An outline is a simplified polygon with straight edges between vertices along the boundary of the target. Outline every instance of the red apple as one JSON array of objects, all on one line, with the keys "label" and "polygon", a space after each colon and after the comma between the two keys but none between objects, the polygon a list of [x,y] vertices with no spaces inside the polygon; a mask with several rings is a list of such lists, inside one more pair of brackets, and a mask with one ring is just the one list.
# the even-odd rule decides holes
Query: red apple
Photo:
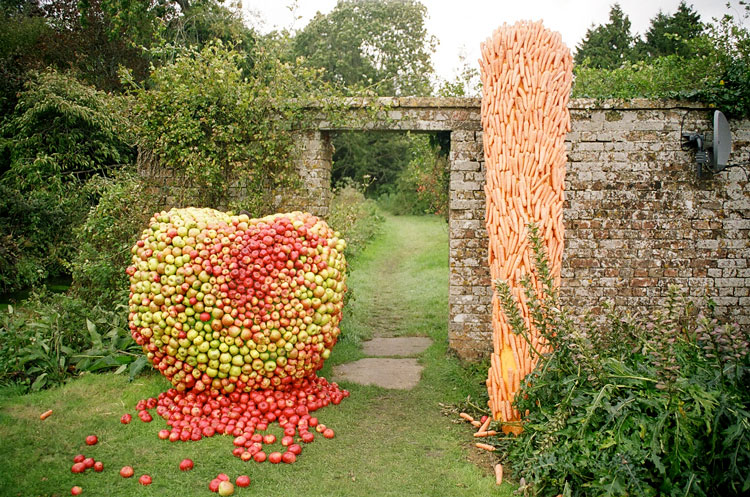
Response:
[{"label": "red apple", "polygon": [[70,491],[71,495],[76,496],[81,495],[82,491],[82,488],[79,486],[73,486]]},{"label": "red apple", "polygon": [[180,463],[179,467],[181,471],[188,471],[192,469],[193,469],[194,465],[193,461],[190,459],[183,459]]},{"label": "red apple", "polygon": [[282,461],[287,464],[295,463],[296,459],[296,458],[295,454],[290,451],[286,451],[282,456]]},{"label": "red apple", "polygon": [[221,482],[218,478],[214,478],[209,484],[209,490],[214,493],[218,491],[218,487]]},{"label": "red apple", "polygon": [[132,417],[130,414],[126,413],[127,414],[123,414],[119,421],[123,424],[128,424],[131,422],[132,418]]},{"label": "red apple", "polygon": [[221,481],[229,481],[229,477],[225,473],[221,473],[217,475],[217,479]]},{"label": "red apple", "polygon": [[96,461],[93,467],[94,471],[98,472],[102,472],[103,470],[103,463],[100,461]]},{"label": "red apple", "polygon": [[146,486],[151,484],[152,483],[152,479],[149,475],[145,474],[139,478],[139,483],[142,485]]},{"label": "red apple", "polygon": [[85,442],[87,445],[91,446],[97,444],[98,440],[97,436],[95,435],[90,435],[86,437]]},{"label": "red apple", "polygon": [[282,458],[282,454],[279,452],[273,452],[269,454],[268,459],[272,464],[277,464],[281,462]]},{"label": "red apple", "polygon": [[78,462],[80,463],[75,463],[71,468],[71,472],[76,474],[84,472],[86,468],[85,464],[82,462]]},{"label": "red apple", "polygon": [[125,478],[129,478],[133,476],[134,474],[134,469],[130,466],[124,466],[120,471],[120,475]]},{"label": "red apple", "polygon": [[237,477],[236,482],[235,482],[238,487],[247,487],[249,486],[251,481],[248,475],[242,475]]},{"label": "red apple", "polygon": [[73,460],[74,463],[79,463],[84,461],[85,459],[85,455],[81,454],[79,454],[75,456]]},{"label": "red apple", "polygon": [[267,456],[264,451],[260,451],[253,455],[253,457],[254,461],[260,463],[264,462],[267,458]]},{"label": "red apple", "polygon": [[89,458],[84,459],[83,463],[87,470],[88,469],[93,467],[95,462],[93,458],[89,457]]}]

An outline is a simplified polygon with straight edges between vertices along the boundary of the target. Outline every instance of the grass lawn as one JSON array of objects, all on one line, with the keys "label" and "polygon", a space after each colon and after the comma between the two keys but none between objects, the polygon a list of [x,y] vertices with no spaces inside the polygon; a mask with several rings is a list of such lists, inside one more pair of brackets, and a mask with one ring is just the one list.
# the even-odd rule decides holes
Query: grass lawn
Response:
[{"label": "grass lawn", "polygon": [[[419,357],[425,368],[422,380],[414,390],[402,391],[343,384],[352,394],[338,406],[329,406],[314,413],[337,433],[331,441],[318,436],[314,443],[306,445],[295,465],[243,462],[231,455],[232,438],[219,436],[190,443],[160,441],[155,433],[166,425],[158,416],[149,425],[139,421],[133,408],[138,399],[156,395],[167,388],[167,381],[155,373],[144,374],[129,384],[126,377],[107,374],[82,376],[57,389],[21,396],[8,389],[0,392],[0,454],[4,477],[0,479],[0,496],[67,496],[73,484],[82,486],[84,496],[189,496],[212,495],[207,484],[221,471],[233,478],[246,473],[253,480],[249,489],[236,489],[235,495],[293,496],[510,496],[515,487],[505,483],[498,488],[488,466],[472,463],[483,456],[472,446],[471,428],[441,414],[440,403],[458,403],[470,394],[474,399],[482,395],[482,375],[468,372],[447,352],[448,294],[448,234],[445,222],[433,217],[388,217],[383,233],[356,260],[348,282],[351,288],[341,339],[321,374],[329,377],[332,365],[362,358],[361,341],[372,336],[429,335],[435,343]],[[72,457],[80,452],[104,462],[103,473],[71,474]],[[195,461],[195,470],[183,474],[177,464],[187,456]],[[133,465],[136,477],[125,480],[117,473],[123,465]],[[153,485],[142,488],[136,479],[145,472],[153,477]],[[94,447],[85,446],[84,438],[93,432],[101,441]],[[119,424],[119,417],[127,411],[135,416],[129,425]],[[52,408],[55,414],[40,422],[39,413]],[[279,436],[278,424],[268,429]]]}]

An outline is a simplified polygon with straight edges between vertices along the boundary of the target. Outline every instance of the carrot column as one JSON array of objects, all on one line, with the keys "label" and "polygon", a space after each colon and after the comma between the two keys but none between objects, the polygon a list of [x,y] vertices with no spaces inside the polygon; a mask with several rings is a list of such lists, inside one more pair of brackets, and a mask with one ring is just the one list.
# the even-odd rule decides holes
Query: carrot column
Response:
[{"label": "carrot column", "polygon": [[[555,281],[559,284],[562,259],[564,182],[566,160],[565,137],[570,128],[570,116],[567,108],[572,80],[572,56],[558,33],[544,28],[541,22],[522,21],[510,26],[504,23],[481,46],[482,56],[480,60],[483,94],[481,111],[486,173],[486,220],[489,242],[489,263],[493,282],[500,278],[508,283],[517,301],[536,348],[544,351],[545,345],[533,328],[520,281],[527,274],[535,288],[539,288],[531,263],[533,255],[529,246],[527,225],[532,222],[539,226]],[[525,375],[529,374],[534,366],[526,340],[512,333],[495,293],[493,297],[493,350],[487,382],[490,408],[495,419],[506,422],[520,420],[519,413],[512,408],[513,397]],[[521,432],[517,426],[504,426],[504,432]]]}]

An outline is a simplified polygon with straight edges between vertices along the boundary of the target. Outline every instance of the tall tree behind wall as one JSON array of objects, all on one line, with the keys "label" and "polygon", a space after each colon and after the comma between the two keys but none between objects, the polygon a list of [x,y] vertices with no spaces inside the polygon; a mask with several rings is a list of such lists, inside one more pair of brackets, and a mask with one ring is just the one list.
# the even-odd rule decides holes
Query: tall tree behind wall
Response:
[{"label": "tall tree behind wall", "polygon": [[[324,78],[347,87],[349,94],[372,94],[382,96],[422,96],[431,94],[430,78],[434,71],[430,58],[436,44],[435,38],[427,33],[425,26],[426,7],[416,0],[340,0],[331,12],[324,15],[319,13],[294,37],[293,48],[296,55],[304,56],[311,66],[325,68]],[[369,192],[376,195],[392,186],[399,172],[410,162],[410,140],[405,134],[345,133],[334,137],[335,154],[332,175],[334,183],[345,177],[370,183]]]},{"label": "tall tree behind wall", "polygon": [[689,42],[704,33],[704,27],[699,14],[682,0],[674,14],[666,14],[660,11],[651,21],[650,27],[645,34],[645,39],[636,41],[635,51],[638,59],[645,59],[662,56],[677,55],[683,57],[695,56],[694,51]]},{"label": "tall tree behind wall", "polygon": [[619,4],[615,3],[611,8],[609,15],[609,23],[589,28],[583,41],[578,45],[574,59],[576,64],[586,64],[593,68],[613,69],[618,67],[625,61],[632,59],[634,39],[630,32],[631,24],[629,18],[622,10]]}]

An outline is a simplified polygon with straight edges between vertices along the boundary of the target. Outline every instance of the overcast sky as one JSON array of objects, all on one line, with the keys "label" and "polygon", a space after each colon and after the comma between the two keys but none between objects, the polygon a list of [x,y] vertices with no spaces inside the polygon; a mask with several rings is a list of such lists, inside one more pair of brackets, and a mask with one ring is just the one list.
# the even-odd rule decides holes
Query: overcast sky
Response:
[{"label": "overcast sky", "polygon": [[[479,56],[479,44],[492,34],[493,30],[504,23],[513,23],[519,20],[542,20],[547,27],[560,32],[564,41],[573,51],[592,24],[601,24],[607,21],[610,7],[615,0],[421,0],[428,10],[427,29],[439,42],[433,60],[437,74],[444,79],[451,79],[460,66],[459,55],[464,54],[469,62],[475,64]],[[260,16],[262,32],[285,28],[302,29],[317,11],[326,14],[335,7],[337,0],[298,0],[295,15],[287,8],[292,2],[288,0],[268,0],[260,1],[244,0],[242,9]],[[661,10],[670,14],[676,10],[679,0],[619,0],[620,5],[632,22],[632,30],[641,34],[645,32],[652,18]],[[726,14],[726,0],[694,0],[689,2],[705,21]],[[732,0],[733,5],[737,6],[737,0]]]}]

